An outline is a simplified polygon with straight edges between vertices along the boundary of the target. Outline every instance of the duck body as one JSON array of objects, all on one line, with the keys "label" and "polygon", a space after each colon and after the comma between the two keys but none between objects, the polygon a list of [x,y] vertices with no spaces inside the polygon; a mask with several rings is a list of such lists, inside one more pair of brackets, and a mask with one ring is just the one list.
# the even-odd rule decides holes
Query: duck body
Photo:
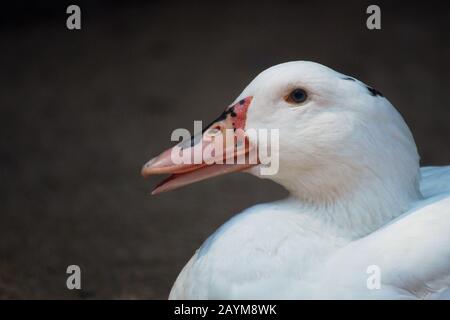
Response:
[{"label": "duck body", "polygon": [[266,299],[301,298],[301,295],[293,296],[292,287],[294,283],[303,287],[310,287],[314,282],[314,272],[332,253],[348,244],[350,240],[338,234],[337,230],[331,230],[327,235],[321,232],[328,227],[317,221],[307,212],[308,209],[297,204],[294,199],[285,199],[277,202],[257,205],[247,209],[231,219],[210,236],[190,260],[181,273],[171,291],[170,299]]},{"label": "duck body", "polygon": [[[398,218],[372,233],[360,238],[347,237],[344,232],[316,218],[318,211],[301,204],[294,198],[254,206],[233,217],[208,238],[183,269],[171,290],[169,299],[450,299],[450,232],[450,167],[422,167],[421,190],[425,198],[414,203],[410,209]],[[371,266],[379,267],[381,284],[378,288],[369,289],[367,285]],[[430,267],[422,260],[430,261]]]}]

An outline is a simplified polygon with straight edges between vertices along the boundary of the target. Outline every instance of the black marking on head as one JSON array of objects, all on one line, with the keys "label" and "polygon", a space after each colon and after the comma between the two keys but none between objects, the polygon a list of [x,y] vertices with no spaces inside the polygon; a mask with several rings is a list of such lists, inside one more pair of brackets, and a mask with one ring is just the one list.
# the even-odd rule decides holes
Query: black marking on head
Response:
[{"label": "black marking on head", "polygon": [[369,92],[372,96],[378,96],[383,97],[383,95],[377,90],[371,87],[366,85],[366,87]]},{"label": "black marking on head", "polygon": [[[369,92],[372,96],[378,96],[383,97],[382,93],[375,89],[371,87],[364,84],[364,85]],[[352,81],[356,82],[357,80],[351,77],[344,77],[340,79],[351,81]]]}]

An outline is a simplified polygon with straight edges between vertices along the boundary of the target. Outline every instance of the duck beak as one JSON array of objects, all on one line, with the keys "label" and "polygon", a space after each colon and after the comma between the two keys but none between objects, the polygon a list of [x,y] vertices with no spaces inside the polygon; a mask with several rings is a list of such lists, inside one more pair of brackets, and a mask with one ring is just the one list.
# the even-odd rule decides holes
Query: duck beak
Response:
[{"label": "duck beak", "polygon": [[256,147],[252,146],[244,130],[247,111],[253,97],[248,97],[230,106],[215,120],[198,134],[194,136],[188,141],[184,141],[169,149],[147,162],[143,167],[141,173],[145,178],[158,174],[168,174],[170,175],[153,189],[152,195],[176,189],[192,183],[228,173],[242,171],[258,164],[256,153]]}]

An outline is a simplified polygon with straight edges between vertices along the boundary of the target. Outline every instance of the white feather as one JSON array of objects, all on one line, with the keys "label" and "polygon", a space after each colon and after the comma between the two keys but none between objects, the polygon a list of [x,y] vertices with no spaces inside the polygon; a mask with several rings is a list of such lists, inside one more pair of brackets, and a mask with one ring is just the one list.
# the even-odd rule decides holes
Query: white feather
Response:
[{"label": "white feather", "polygon": [[[280,172],[269,178],[286,187],[292,193],[288,199],[254,206],[235,216],[209,237],[180,273],[171,291],[169,299],[450,299],[450,167],[428,167],[419,169],[417,151],[410,131],[397,111],[385,98],[370,95],[365,85],[358,81],[345,80],[343,75],[317,64],[306,62],[294,62],[274,67],[262,73],[245,90],[237,99],[250,95],[254,97],[248,116],[248,123],[255,128],[280,128]],[[310,102],[301,108],[291,108],[277,98],[296,85],[305,88],[312,96]],[[369,266],[375,266],[380,272],[380,288],[373,289],[366,283],[372,275],[367,273]]]}]

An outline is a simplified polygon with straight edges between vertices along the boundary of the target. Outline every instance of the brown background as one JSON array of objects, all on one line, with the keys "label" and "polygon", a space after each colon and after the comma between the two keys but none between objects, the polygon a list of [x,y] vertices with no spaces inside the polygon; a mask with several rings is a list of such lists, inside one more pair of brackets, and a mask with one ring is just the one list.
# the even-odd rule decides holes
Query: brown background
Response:
[{"label": "brown background", "polygon": [[[382,31],[370,31],[365,28],[367,2],[346,1],[345,5],[322,1],[256,2],[213,3],[209,2],[178,3],[110,2],[78,1],[82,9],[82,31],[68,31],[65,27],[65,3],[32,1],[2,7],[0,28],[0,217],[0,298],[166,298],[176,275],[202,241],[233,214],[255,203],[279,198],[286,193],[273,183],[242,174],[236,174],[211,180],[156,197],[147,196],[157,178],[145,182],[139,175],[141,164],[170,144],[170,133],[179,126],[193,130],[193,120],[209,121],[217,116],[261,70],[278,63],[293,60],[313,60],[354,76],[383,92],[402,113],[414,133],[424,164],[450,164],[450,79],[450,18],[450,7],[442,1],[416,5],[379,3],[382,9]],[[67,291],[65,269],[70,264],[81,265],[83,291]]]}]

